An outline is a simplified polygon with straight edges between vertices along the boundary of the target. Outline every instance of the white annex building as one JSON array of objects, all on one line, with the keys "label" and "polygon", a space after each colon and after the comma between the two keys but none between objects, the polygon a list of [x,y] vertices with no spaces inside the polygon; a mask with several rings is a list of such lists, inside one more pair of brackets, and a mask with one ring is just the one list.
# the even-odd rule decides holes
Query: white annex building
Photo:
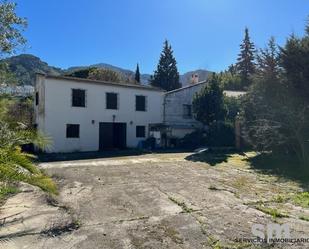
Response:
[{"label": "white annex building", "polygon": [[140,85],[105,82],[92,80],[68,77],[50,76],[38,74],[36,79],[35,92],[35,120],[37,128],[51,138],[53,143],[48,152],[96,151],[113,148],[137,147],[140,141],[145,140],[149,135],[149,126],[156,124],[161,123],[163,119],[163,91],[152,87]]}]

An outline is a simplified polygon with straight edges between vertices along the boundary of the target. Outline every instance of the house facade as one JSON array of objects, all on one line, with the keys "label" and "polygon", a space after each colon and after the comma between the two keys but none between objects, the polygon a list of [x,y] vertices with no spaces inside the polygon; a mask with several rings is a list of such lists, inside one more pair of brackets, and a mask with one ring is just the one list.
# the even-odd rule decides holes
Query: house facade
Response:
[{"label": "house facade", "polygon": [[[190,85],[171,91],[164,93],[163,114],[163,125],[160,133],[164,133],[165,141],[163,141],[163,146],[173,146],[173,140],[176,139],[183,138],[187,134],[191,133],[197,129],[203,128],[203,124],[195,119],[193,114],[192,105],[193,99],[195,94],[201,91],[206,85],[208,81],[197,82],[199,78],[192,74],[192,80]],[[246,93],[242,91],[224,91],[224,95],[231,97],[236,97],[237,98]]]},{"label": "house facade", "polygon": [[167,136],[171,138],[181,138],[199,128],[203,127],[202,123],[194,119],[192,111],[192,103],[194,95],[198,92],[205,86],[206,82],[200,82],[198,83],[193,83],[190,85],[171,91],[165,93],[164,96],[163,115],[164,119],[163,122],[167,130]]},{"label": "house facade", "polygon": [[35,122],[38,129],[51,138],[53,143],[47,152],[64,152],[87,151],[95,151],[116,148],[135,147],[149,136],[149,127],[154,124],[162,123],[163,117],[163,91],[152,87],[138,85],[106,82],[84,79],[68,77],[50,76],[38,74],[36,79],[35,90]]}]

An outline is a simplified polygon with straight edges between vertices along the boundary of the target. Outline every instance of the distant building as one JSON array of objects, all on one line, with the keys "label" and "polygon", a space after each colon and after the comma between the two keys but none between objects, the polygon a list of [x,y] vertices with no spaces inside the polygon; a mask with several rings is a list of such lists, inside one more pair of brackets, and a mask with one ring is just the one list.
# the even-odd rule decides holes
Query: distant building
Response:
[{"label": "distant building", "polygon": [[25,97],[32,96],[34,92],[34,87],[30,85],[18,86],[12,86],[6,85],[2,84],[4,85],[0,85],[0,94],[6,94],[21,97]]},{"label": "distant building", "polygon": [[122,149],[128,147],[137,147],[141,141],[145,140],[150,136],[149,127],[153,124],[162,123],[162,111],[163,95],[164,91],[148,86],[107,82],[76,78],[42,75],[38,74],[36,79],[35,92],[35,120],[37,128],[52,138],[53,144],[48,152],[60,152],[93,151],[112,149]]}]

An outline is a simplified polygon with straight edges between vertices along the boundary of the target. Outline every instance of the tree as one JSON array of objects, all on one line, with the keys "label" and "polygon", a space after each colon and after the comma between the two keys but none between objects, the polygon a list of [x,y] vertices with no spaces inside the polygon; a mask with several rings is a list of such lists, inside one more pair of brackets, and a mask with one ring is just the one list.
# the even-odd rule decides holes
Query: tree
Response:
[{"label": "tree", "polygon": [[13,112],[12,107],[16,106],[18,100],[1,96],[0,101],[0,190],[13,183],[20,182],[25,182],[32,185],[40,187],[42,189],[51,193],[57,193],[57,188],[53,181],[40,170],[33,162],[33,155],[22,152],[21,147],[25,144],[33,143],[39,148],[43,149],[48,147],[50,143],[50,140],[37,131],[29,128],[26,124],[22,123],[23,119],[19,119],[15,112]]},{"label": "tree", "polygon": [[0,85],[15,85],[17,84],[17,80],[15,75],[10,71],[8,66],[7,63],[3,62],[0,62]]},{"label": "tree", "polygon": [[177,63],[176,60],[173,55],[173,51],[167,40],[164,43],[164,47],[162,52],[160,58],[159,62],[157,66],[157,70],[154,73],[153,80],[152,78],[151,84],[154,86],[159,87],[165,90],[170,91],[181,87],[181,85],[179,81],[179,75],[177,67]]},{"label": "tree", "polygon": [[228,70],[227,71],[233,76],[237,74],[237,66],[233,64],[231,64],[228,68]]},{"label": "tree", "polygon": [[284,72],[290,86],[288,86],[294,95],[302,98],[302,100],[308,103],[309,101],[309,32],[301,40],[293,35],[288,39],[286,44],[281,50],[280,61],[280,65],[284,68]]},{"label": "tree", "polygon": [[278,77],[279,71],[279,53],[277,45],[276,45],[274,37],[271,37],[266,48],[265,49],[261,49],[259,54],[257,56],[258,68],[258,72],[260,76],[264,77],[268,77],[274,79]]},{"label": "tree", "polygon": [[204,124],[209,126],[213,123],[220,121],[224,121],[226,110],[225,111],[223,90],[220,86],[220,82],[219,77],[214,73],[211,78],[208,80],[208,84],[201,90],[201,92],[195,94],[192,105],[194,114],[196,119]]},{"label": "tree", "polygon": [[140,83],[140,77],[139,64],[137,64],[135,75],[135,81],[138,83]]},{"label": "tree", "polygon": [[88,78],[90,79],[103,81],[114,82],[118,82],[118,83],[122,81],[122,78],[120,74],[112,70],[104,68],[95,68],[89,72],[89,74]]},{"label": "tree", "polygon": [[26,43],[26,39],[22,35],[22,33],[27,26],[27,22],[25,18],[18,17],[16,13],[16,9],[17,3],[12,3],[5,1],[0,1],[0,58],[7,54],[10,54],[16,50],[20,45],[24,45]]},{"label": "tree", "polygon": [[243,86],[248,87],[251,83],[251,77],[255,72],[255,64],[254,62],[255,58],[254,53],[255,55],[255,47],[253,43],[251,42],[248,28],[245,28],[245,36],[243,42],[240,46],[241,50],[239,56],[237,60],[237,70],[241,77]]},{"label": "tree", "polygon": [[239,75],[235,73],[231,73],[230,70],[226,70],[228,71],[221,72],[219,76],[220,80],[221,87],[225,90],[243,90],[242,81]]},{"label": "tree", "polygon": [[88,68],[76,70],[72,72],[65,75],[66,76],[70,77],[85,78],[85,79],[89,78],[90,73],[97,68],[94,67],[90,67]]},{"label": "tree", "polygon": [[[293,157],[297,156],[302,165],[308,168],[309,164],[309,60],[309,39],[308,35],[302,38],[298,38],[292,35],[287,41],[284,47],[279,50],[279,57],[276,53],[275,42],[271,39],[267,48],[260,54],[259,63],[259,77],[256,78],[248,93],[244,98],[243,107],[244,132],[245,136],[255,149],[259,151],[272,151],[273,153],[286,154]],[[280,62],[278,67],[278,58],[280,58]]]}]

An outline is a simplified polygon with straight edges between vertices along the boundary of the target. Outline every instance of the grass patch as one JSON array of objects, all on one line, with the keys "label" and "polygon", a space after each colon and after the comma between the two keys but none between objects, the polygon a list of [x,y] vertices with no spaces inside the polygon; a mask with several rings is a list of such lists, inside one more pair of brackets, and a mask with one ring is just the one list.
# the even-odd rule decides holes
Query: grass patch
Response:
[{"label": "grass patch", "polygon": [[42,174],[42,175],[33,176],[28,182],[29,183],[32,185],[36,186],[49,193],[55,194],[59,194],[58,193],[57,187],[55,183],[51,178],[47,176]]},{"label": "grass patch", "polygon": [[236,178],[233,183],[233,185],[234,187],[239,189],[244,187],[248,185],[249,185],[250,181],[249,181],[248,177],[244,176],[239,176],[241,177]]},{"label": "grass patch", "polygon": [[213,236],[209,236],[208,238],[208,242],[209,246],[211,246],[212,249],[223,249],[223,246],[217,238],[216,240]]},{"label": "grass patch", "polygon": [[0,184],[0,201],[4,200],[6,198],[11,195],[15,194],[19,192],[19,190],[16,186],[10,185],[3,185],[1,186]]},{"label": "grass patch", "polygon": [[288,199],[289,198],[285,197],[284,196],[279,194],[278,196],[277,194],[277,196],[273,198],[273,202],[279,203],[283,203],[287,201]]},{"label": "grass patch", "polygon": [[302,207],[307,208],[309,207],[309,192],[304,192],[296,194],[293,198],[293,203]]},{"label": "grass patch", "polygon": [[190,213],[194,210],[193,209],[188,207],[185,203],[186,202],[182,202],[172,197],[169,197],[170,200],[182,208],[182,210],[186,213]]},{"label": "grass patch", "polygon": [[308,184],[309,170],[304,169],[298,160],[294,157],[282,155],[277,155],[270,153],[263,153],[257,155],[253,157],[248,157],[247,161],[248,160],[252,169],[258,170],[262,173],[267,175],[271,174],[295,181],[295,180],[299,182],[305,186]]},{"label": "grass patch", "polygon": [[219,240],[215,239],[212,235],[208,236],[208,245],[213,249],[243,249],[251,247],[251,244],[247,243],[234,243],[236,242],[230,243],[223,243]]},{"label": "grass patch", "polygon": [[300,214],[299,219],[306,221],[308,221],[309,223],[309,216],[307,215],[301,215]]},{"label": "grass patch", "polygon": [[256,209],[265,213],[266,214],[271,215],[274,219],[277,218],[285,218],[290,217],[286,214],[281,212],[277,209],[272,208],[268,208],[261,205],[257,206],[256,205]]}]

